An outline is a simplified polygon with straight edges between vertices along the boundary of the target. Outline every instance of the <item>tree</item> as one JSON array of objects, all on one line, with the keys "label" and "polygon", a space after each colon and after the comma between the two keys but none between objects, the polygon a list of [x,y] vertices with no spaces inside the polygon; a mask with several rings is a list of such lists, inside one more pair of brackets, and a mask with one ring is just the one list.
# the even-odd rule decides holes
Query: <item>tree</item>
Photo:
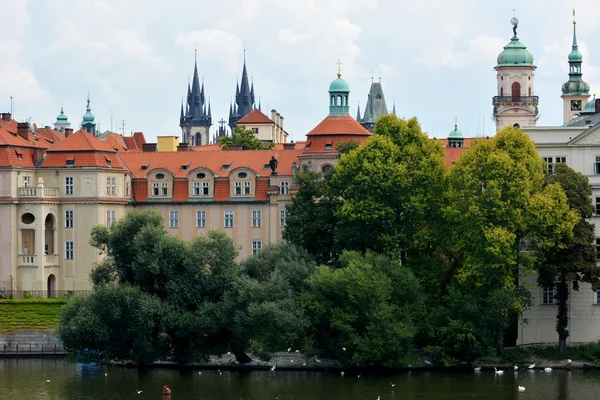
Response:
[{"label": "tree", "polygon": [[287,206],[286,227],[283,233],[283,239],[304,249],[320,264],[332,265],[336,263],[339,255],[339,248],[334,233],[334,227],[336,222],[335,213],[338,208],[339,201],[331,195],[328,182],[330,175],[324,176],[316,172],[309,171],[298,173],[295,178],[295,183],[299,186],[299,190],[292,199],[292,203]]},{"label": "tree", "polygon": [[340,142],[336,144],[336,149],[341,155],[350,153],[353,150],[359,147],[360,143],[354,140],[349,140],[351,141],[344,142]]},{"label": "tree", "polygon": [[368,250],[402,256],[403,263],[407,262],[406,252],[412,252],[414,257],[428,248],[429,242],[424,235],[432,225],[438,223],[444,186],[443,150],[440,144],[429,139],[421,130],[416,118],[406,121],[393,115],[384,115],[377,122],[373,136],[367,142],[340,159],[331,180],[332,192],[341,199],[341,206],[336,211],[336,236],[346,249],[364,252]]},{"label": "tree", "polygon": [[392,366],[410,362],[415,356],[411,341],[416,333],[415,321],[422,317],[422,296],[418,281],[409,269],[391,261],[387,257],[370,253],[363,255],[356,252],[344,252],[341,258],[342,268],[335,269],[324,265],[318,267],[316,273],[308,279],[309,290],[304,293],[304,302],[313,322],[312,328],[316,343],[330,355],[345,363],[353,365],[381,365]]},{"label": "tree", "polygon": [[[494,298],[507,296],[511,299],[501,311],[505,318],[505,328],[512,312],[520,313],[527,300],[528,290],[519,283],[519,270],[523,274],[532,274],[550,248],[561,247],[564,239],[569,237],[578,218],[576,213],[569,209],[565,193],[558,184],[545,184],[544,167],[533,142],[518,128],[505,128],[492,139],[480,139],[471,145],[449,171],[448,205],[445,209],[445,223],[451,247],[449,253],[455,276],[463,293],[477,293],[478,298],[491,308],[496,307]],[[503,338],[498,334],[497,343],[501,344]]]},{"label": "tree", "polygon": [[591,201],[592,193],[588,178],[570,168],[566,164],[560,163],[555,166],[553,172],[546,175],[546,184],[558,184],[565,190],[569,207],[578,214],[578,220],[573,230],[573,235],[565,240],[564,248],[554,248],[549,251],[545,261],[538,269],[538,283],[545,287],[556,287],[555,299],[558,303],[556,329],[559,336],[559,350],[564,353],[568,347],[566,341],[569,335],[568,324],[569,315],[568,308],[569,286],[572,286],[573,290],[579,290],[579,283],[586,283],[591,284],[593,290],[598,290],[600,286],[600,270],[597,266],[597,256],[595,244],[595,228],[593,224],[587,221],[593,216],[594,207]]},{"label": "tree", "polygon": [[274,148],[274,144],[261,142],[256,135],[251,129],[247,129],[242,125],[237,125],[234,130],[231,137],[229,136],[223,136],[217,140],[224,150],[228,149],[229,146],[237,145],[241,145],[243,150],[269,150]]}]

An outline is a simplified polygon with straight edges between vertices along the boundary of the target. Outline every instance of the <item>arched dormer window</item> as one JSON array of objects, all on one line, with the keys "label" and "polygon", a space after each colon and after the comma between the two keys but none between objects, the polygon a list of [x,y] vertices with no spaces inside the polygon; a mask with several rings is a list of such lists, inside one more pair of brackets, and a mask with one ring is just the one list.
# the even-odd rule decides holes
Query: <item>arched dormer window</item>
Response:
[{"label": "arched dormer window", "polygon": [[233,171],[229,174],[230,184],[230,197],[255,197],[255,173],[247,168],[240,168]]},{"label": "arched dormer window", "polygon": [[162,169],[158,169],[153,171],[147,176],[148,182],[148,191],[149,189],[148,198],[166,198],[172,196],[173,188],[173,176],[168,170]]},{"label": "arched dormer window", "polygon": [[197,198],[212,198],[214,191],[214,177],[213,173],[206,169],[200,168],[192,171],[188,174],[188,179],[189,191],[190,197]]}]

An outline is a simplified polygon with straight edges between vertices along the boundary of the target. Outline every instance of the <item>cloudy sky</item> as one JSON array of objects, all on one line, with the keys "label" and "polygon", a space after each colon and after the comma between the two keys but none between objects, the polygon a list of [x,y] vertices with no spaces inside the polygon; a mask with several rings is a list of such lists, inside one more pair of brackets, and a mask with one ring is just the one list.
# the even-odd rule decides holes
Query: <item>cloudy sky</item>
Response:
[{"label": "cloudy sky", "polygon": [[[496,92],[494,61],[512,35],[513,3],[475,0],[301,0],[173,0],[168,3],[144,0],[2,0],[0,34],[0,110],[10,111],[10,96],[14,97],[14,115],[17,120],[30,119],[39,126],[53,123],[62,103],[71,123],[78,128],[89,91],[92,109],[101,130],[111,129],[121,132],[121,121],[125,119],[125,132],[143,131],[150,140],[159,135],[178,135],[180,103],[193,68],[195,46],[198,50],[198,66],[205,79],[206,93],[211,98],[213,121],[228,116],[229,98],[235,94],[236,77],[241,74],[244,45],[248,68],[264,111],[275,107],[285,118],[285,127],[294,140],[304,140],[304,135],[328,114],[327,88],[337,71],[336,60],[341,59],[343,76],[351,86],[351,115],[355,115],[358,102],[364,106],[372,76],[381,77],[389,109],[395,100],[397,112],[402,117],[417,116],[429,136],[444,137],[453,127],[455,116],[462,131],[469,136],[494,134],[491,99]],[[519,37],[536,58],[536,95],[540,96],[541,125],[562,124],[561,84],[567,80],[567,60],[572,38],[572,7],[577,7],[578,37],[584,60],[583,73],[593,92],[600,89],[600,48],[593,46],[593,38],[600,36],[600,8],[595,0],[515,0],[516,14],[520,20]]]}]

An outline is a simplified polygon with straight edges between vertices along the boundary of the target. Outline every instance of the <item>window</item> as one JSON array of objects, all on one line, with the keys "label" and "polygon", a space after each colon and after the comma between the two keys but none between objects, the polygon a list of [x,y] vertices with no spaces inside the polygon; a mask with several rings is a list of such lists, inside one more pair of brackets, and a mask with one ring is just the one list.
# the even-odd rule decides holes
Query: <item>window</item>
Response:
[{"label": "window", "polygon": [[596,292],[596,304],[600,304],[600,290],[599,290],[597,291]]},{"label": "window", "polygon": [[261,227],[262,225],[262,211],[260,210],[252,210],[252,227]]},{"label": "window", "polygon": [[284,181],[280,182],[280,193],[281,195],[285,195],[289,194],[289,182],[287,181]]},{"label": "window", "polygon": [[74,246],[73,241],[66,241],[65,244],[65,260],[73,260],[74,258]]},{"label": "window", "polygon": [[280,211],[280,227],[286,227],[286,224],[287,210],[285,209],[281,210]]},{"label": "window", "polygon": [[241,195],[242,193],[242,182],[235,182],[234,187],[234,194],[237,195]]},{"label": "window", "polygon": [[600,237],[596,237],[596,244],[597,258],[600,259]]},{"label": "window", "polygon": [[209,194],[209,182],[203,182],[202,185],[202,195],[204,196],[208,196]]},{"label": "window", "polygon": [[196,215],[196,226],[199,228],[206,228],[206,211],[202,210],[197,210]]},{"label": "window", "polygon": [[72,210],[65,210],[65,228],[73,228],[74,224],[74,211]]},{"label": "window", "polygon": [[178,228],[179,226],[179,212],[177,211],[169,211],[169,228]]},{"label": "window", "polygon": [[225,210],[227,211],[224,211],[224,227],[227,228],[233,228],[234,226],[234,215],[233,211],[229,210]]},{"label": "window", "polygon": [[108,210],[107,213],[107,227],[110,228],[116,221],[116,211],[114,210]]},{"label": "window", "polygon": [[155,182],[153,183],[152,184],[152,192],[153,196],[159,196],[159,183]]},{"label": "window", "polygon": [[161,195],[163,196],[167,196],[168,194],[168,183],[166,182],[162,182],[161,187]]},{"label": "window", "polygon": [[554,164],[559,163],[566,163],[567,161],[565,156],[559,156],[557,157],[543,157],[547,167],[547,173],[553,173],[554,169]]},{"label": "window", "polygon": [[74,191],[74,180],[72,176],[69,176],[65,177],[65,194],[68,195],[73,195]]},{"label": "window", "polygon": [[259,128],[251,128],[253,133],[256,134],[260,133],[259,132]]},{"label": "window", "polygon": [[254,255],[258,253],[262,250],[262,241],[258,240],[253,240],[252,243],[252,254]]},{"label": "window", "polygon": [[107,187],[106,194],[109,195],[115,196],[116,194],[116,177],[107,177]]},{"label": "window", "polygon": [[595,197],[595,214],[598,216],[600,216],[600,197]]},{"label": "window", "polygon": [[251,193],[251,182],[247,181],[245,182],[244,183],[244,195],[250,195]]},{"label": "window", "polygon": [[24,176],[23,179],[23,186],[26,187],[30,187],[31,183],[31,177],[29,176]]},{"label": "window", "polygon": [[596,161],[594,165],[594,173],[596,174],[600,174],[600,156],[596,156]]},{"label": "window", "polygon": [[331,143],[327,143],[329,144],[325,144],[325,150],[332,150],[333,148],[333,144]]},{"label": "window", "polygon": [[555,298],[554,300],[555,291],[555,287],[543,287],[542,290],[542,304],[555,304]]},{"label": "window", "polygon": [[199,196],[200,194],[200,182],[194,182],[193,185],[193,195],[195,196]]},{"label": "window", "polygon": [[70,159],[72,160],[66,160],[66,167],[72,168],[73,166],[74,168],[74,159]]},{"label": "window", "polygon": [[127,181],[125,185],[126,189],[126,196],[130,196],[130,183],[128,182]]}]

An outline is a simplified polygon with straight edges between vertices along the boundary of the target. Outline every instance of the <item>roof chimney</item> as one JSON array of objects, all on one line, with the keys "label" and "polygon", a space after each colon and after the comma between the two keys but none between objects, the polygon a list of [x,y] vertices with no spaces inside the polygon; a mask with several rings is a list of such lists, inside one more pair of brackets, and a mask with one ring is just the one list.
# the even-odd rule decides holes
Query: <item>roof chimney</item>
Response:
[{"label": "roof chimney", "polygon": [[185,142],[181,142],[177,147],[177,152],[183,152],[190,151],[190,147],[189,143]]},{"label": "roof chimney", "polygon": [[156,152],[157,150],[157,143],[143,143],[142,146],[142,152]]},{"label": "roof chimney", "polygon": [[0,119],[5,122],[10,122],[11,120],[11,113],[0,113]]},{"label": "roof chimney", "polygon": [[17,125],[17,129],[18,135],[25,139],[26,140],[28,140],[29,124],[30,123],[24,122],[19,122]]},{"label": "roof chimney", "polygon": [[227,150],[232,151],[239,151],[243,150],[243,146],[241,145],[228,145],[227,148]]},{"label": "roof chimney", "polygon": [[64,131],[65,135],[65,139],[69,137],[69,136],[73,134],[73,129],[71,128],[65,128]]},{"label": "roof chimney", "polygon": [[289,143],[283,143],[283,149],[286,150],[294,150],[295,148],[295,143],[293,142]]},{"label": "roof chimney", "polygon": [[33,155],[33,159],[35,166],[39,166],[43,160],[45,155],[45,149],[41,148],[36,148]]}]

